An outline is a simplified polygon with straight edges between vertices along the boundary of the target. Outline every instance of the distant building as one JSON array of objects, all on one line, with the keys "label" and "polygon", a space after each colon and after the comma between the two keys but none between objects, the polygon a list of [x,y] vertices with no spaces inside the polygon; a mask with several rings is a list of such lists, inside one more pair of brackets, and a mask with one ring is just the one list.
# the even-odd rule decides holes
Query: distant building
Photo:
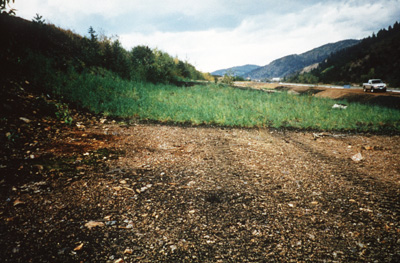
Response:
[{"label": "distant building", "polygon": [[272,82],[280,82],[281,80],[281,78],[272,78]]}]

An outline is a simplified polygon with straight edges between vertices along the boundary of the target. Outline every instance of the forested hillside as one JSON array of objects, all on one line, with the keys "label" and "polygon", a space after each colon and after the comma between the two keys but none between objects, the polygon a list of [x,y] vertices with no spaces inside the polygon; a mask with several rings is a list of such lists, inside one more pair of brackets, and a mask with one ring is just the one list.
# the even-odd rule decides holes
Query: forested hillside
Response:
[{"label": "forested hillside", "polygon": [[371,78],[380,78],[387,82],[391,87],[400,87],[400,25],[397,21],[393,26],[389,26],[388,29],[383,29],[369,37],[364,39],[358,44],[333,54],[323,63],[316,69],[308,73],[299,74],[287,79],[293,81],[311,83],[317,83],[317,82],[342,84],[347,83],[355,83],[359,84],[365,82]]},{"label": "forested hillside", "polygon": [[349,40],[345,40],[334,43],[330,43],[316,48],[306,52],[299,55],[295,54],[286,56],[282,58],[274,60],[269,64],[265,66],[261,67],[250,72],[247,74],[253,79],[267,79],[277,77],[281,78],[294,73],[303,69],[304,68],[314,64],[319,63],[326,59],[329,55],[343,49],[355,45],[360,41],[351,39]]},{"label": "forested hillside", "polygon": [[107,71],[124,79],[157,83],[172,83],[183,80],[194,79],[204,79],[203,74],[195,69],[193,65],[175,58],[160,50],[153,50],[146,46],[138,46],[129,51],[124,49],[117,38],[112,38],[102,35],[98,35],[91,26],[88,30],[88,36],[81,36],[69,30],[64,30],[48,23],[39,15],[29,21],[4,13],[0,15],[0,22],[2,35],[0,41],[1,73],[9,79],[14,77],[23,78],[39,86],[46,86],[46,83],[56,76],[62,74],[69,74],[87,72],[94,74],[103,74]]}]

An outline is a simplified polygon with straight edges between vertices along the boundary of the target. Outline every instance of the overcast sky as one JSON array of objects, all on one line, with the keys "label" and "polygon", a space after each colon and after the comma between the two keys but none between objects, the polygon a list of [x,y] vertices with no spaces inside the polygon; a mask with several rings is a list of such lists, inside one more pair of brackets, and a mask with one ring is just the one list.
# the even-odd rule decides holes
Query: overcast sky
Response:
[{"label": "overcast sky", "polygon": [[347,39],[360,39],[400,21],[400,0],[328,0],[322,1],[310,0],[197,0],[40,0],[16,0],[12,7],[16,9],[16,15],[32,21],[37,12],[48,22],[86,36],[90,25],[98,32],[109,36],[118,35],[123,46],[129,50],[136,45],[147,45],[152,48],[157,48],[190,63],[203,72],[211,72],[219,69],[247,64],[265,65],[275,59],[291,54],[299,54],[325,44]]}]

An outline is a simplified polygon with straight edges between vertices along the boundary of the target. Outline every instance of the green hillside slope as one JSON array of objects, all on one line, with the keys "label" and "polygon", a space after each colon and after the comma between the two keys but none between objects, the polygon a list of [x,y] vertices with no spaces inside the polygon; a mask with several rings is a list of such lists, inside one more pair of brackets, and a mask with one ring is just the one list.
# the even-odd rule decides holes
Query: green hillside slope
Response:
[{"label": "green hillside slope", "polygon": [[379,78],[385,80],[391,87],[400,87],[400,25],[397,21],[393,26],[389,26],[388,29],[382,29],[375,35],[364,39],[358,44],[333,54],[323,63],[317,69],[305,74],[299,74],[289,79],[290,81],[309,82],[338,83],[338,84],[349,83],[361,83],[365,82],[370,78]]},{"label": "green hillside slope", "polygon": [[306,67],[314,64],[319,63],[326,59],[330,54],[351,46],[356,45],[359,41],[357,40],[345,40],[334,43],[330,43],[301,54],[299,55],[295,54],[286,56],[282,58],[273,61],[269,64],[263,67],[261,67],[249,73],[249,76],[253,79],[265,79],[277,77],[281,78],[294,73],[301,70]]},{"label": "green hillside slope", "polygon": [[203,79],[203,74],[190,64],[173,57],[163,51],[150,49],[146,46],[138,46],[129,51],[124,49],[118,39],[112,39],[105,36],[99,36],[91,26],[88,31],[88,37],[76,34],[69,30],[65,30],[47,23],[39,17],[29,21],[3,13],[0,16],[1,33],[0,44],[1,74],[9,79],[14,76],[19,78],[24,77],[41,85],[39,77],[50,76],[74,71],[79,72],[85,71],[100,72],[106,70],[114,73],[125,79],[158,83],[173,83],[177,81],[188,79]]}]

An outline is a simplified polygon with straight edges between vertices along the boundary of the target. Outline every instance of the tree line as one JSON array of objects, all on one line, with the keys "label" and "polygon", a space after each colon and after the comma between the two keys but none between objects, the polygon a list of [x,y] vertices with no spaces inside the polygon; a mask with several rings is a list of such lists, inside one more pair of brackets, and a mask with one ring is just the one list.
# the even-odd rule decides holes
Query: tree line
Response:
[{"label": "tree line", "polygon": [[[74,70],[79,72],[86,70],[98,73],[105,70],[110,71],[125,79],[136,81],[140,81],[156,83],[173,83],[185,80],[203,80],[207,75],[199,71],[192,65],[186,61],[182,61],[158,49],[152,49],[144,45],[137,46],[129,50],[125,49],[117,37],[109,37],[97,34],[93,27],[89,28],[87,36],[81,36],[69,30],[62,29],[54,25],[46,23],[42,16],[38,15],[30,21],[25,20],[11,15],[7,12],[1,12],[0,21],[4,29],[0,43],[1,48],[0,57],[6,63],[1,66],[9,74],[21,74],[21,67],[25,69],[43,67],[43,65],[26,65],[44,61],[57,71],[63,71]],[[22,63],[27,60],[31,62]]]},{"label": "tree line", "polygon": [[129,51],[125,50],[118,39],[113,40],[110,38],[103,36],[99,38],[94,29],[90,27],[88,32],[89,36],[82,39],[83,46],[81,52],[83,59],[88,66],[93,67],[101,67],[116,73],[124,78],[139,81],[146,81],[156,83],[162,82],[169,83],[181,80],[185,80],[192,79],[197,80],[204,79],[203,74],[197,70],[192,64],[185,62],[171,56],[167,53],[157,49],[152,49],[144,45],[140,45],[133,48]]}]

